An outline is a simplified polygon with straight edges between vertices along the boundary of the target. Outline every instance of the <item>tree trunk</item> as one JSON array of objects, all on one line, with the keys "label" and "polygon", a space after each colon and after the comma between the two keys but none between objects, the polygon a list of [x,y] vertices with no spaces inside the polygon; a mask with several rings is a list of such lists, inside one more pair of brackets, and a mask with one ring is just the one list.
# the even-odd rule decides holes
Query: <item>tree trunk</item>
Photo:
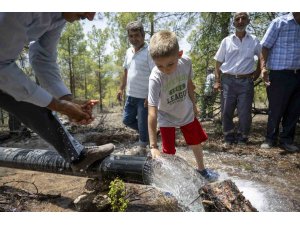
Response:
[{"label": "tree trunk", "polygon": [[230,180],[226,180],[222,182],[214,183],[207,184],[199,189],[199,193],[202,199],[202,203],[205,211],[212,212],[257,212],[257,209],[253,207],[249,200],[247,200],[239,190],[235,184],[235,183]]},{"label": "tree trunk", "polygon": [[102,99],[103,99],[102,92],[102,84],[101,71],[100,73],[101,69],[101,59],[99,55],[98,66],[98,70],[99,70],[98,74],[99,90],[99,99],[100,103],[99,104],[100,108],[100,112],[104,111],[103,110]]},{"label": "tree trunk", "polygon": [[221,23],[221,31],[223,32],[221,32],[223,36],[222,35],[222,39],[228,36],[229,35],[230,23],[231,13],[225,12],[227,13],[220,13],[222,14],[221,17],[222,18]]},{"label": "tree trunk", "polygon": [[70,39],[69,36],[67,40],[68,44],[68,57],[69,73],[70,84],[70,88],[72,95],[74,92],[74,78],[72,68],[72,63],[71,50],[71,46]]}]

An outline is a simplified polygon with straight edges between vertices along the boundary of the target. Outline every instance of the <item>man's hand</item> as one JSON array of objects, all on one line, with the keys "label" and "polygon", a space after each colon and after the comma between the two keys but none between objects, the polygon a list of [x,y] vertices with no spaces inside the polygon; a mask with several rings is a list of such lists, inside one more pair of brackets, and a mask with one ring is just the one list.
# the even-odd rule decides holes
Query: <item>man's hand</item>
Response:
[{"label": "man's hand", "polygon": [[261,71],[261,75],[264,82],[265,86],[270,86],[271,82],[269,80],[269,73],[267,69],[265,68],[264,67]]},{"label": "man's hand", "polygon": [[123,96],[123,90],[119,90],[117,94],[117,100],[120,102],[122,102]]},{"label": "man's hand", "polygon": [[160,151],[156,148],[151,148],[151,154],[153,159],[161,157],[160,156]]},{"label": "man's hand", "polygon": [[53,98],[51,102],[47,107],[48,108],[53,111],[55,111],[65,115],[68,116],[70,121],[73,122],[83,125],[90,124],[93,120],[93,119],[91,111],[92,105],[94,105],[96,100],[92,100],[88,101],[85,105],[80,105],[67,100],[60,100]]},{"label": "man's hand", "polygon": [[81,105],[82,110],[90,115],[90,117],[92,117],[93,119],[92,113],[93,107],[100,102],[98,101],[100,100],[89,100],[87,101],[82,104]]},{"label": "man's hand", "polygon": [[92,116],[92,111],[94,106],[99,103],[99,100],[89,100],[75,99],[71,96],[73,95],[65,95],[60,98],[60,100],[64,100],[69,101],[75,104],[80,105],[82,109],[84,112],[89,114],[90,118],[87,122],[86,120],[81,121],[77,121],[73,119],[69,118],[71,122],[74,122],[81,125],[85,125],[91,123],[94,119],[93,114]]},{"label": "man's hand", "polygon": [[217,92],[221,90],[221,82],[219,81],[215,81],[214,86],[214,91]]},{"label": "man's hand", "polygon": [[148,99],[146,98],[144,102],[144,107],[147,108],[148,108]]}]

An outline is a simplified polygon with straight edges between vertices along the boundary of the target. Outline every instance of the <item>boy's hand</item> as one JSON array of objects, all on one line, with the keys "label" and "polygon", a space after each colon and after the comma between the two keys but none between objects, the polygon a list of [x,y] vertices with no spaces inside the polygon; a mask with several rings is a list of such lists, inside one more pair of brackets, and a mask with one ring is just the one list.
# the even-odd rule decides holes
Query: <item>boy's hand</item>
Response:
[{"label": "boy's hand", "polygon": [[161,157],[160,156],[160,151],[156,148],[152,148],[151,150],[151,154],[153,159]]}]

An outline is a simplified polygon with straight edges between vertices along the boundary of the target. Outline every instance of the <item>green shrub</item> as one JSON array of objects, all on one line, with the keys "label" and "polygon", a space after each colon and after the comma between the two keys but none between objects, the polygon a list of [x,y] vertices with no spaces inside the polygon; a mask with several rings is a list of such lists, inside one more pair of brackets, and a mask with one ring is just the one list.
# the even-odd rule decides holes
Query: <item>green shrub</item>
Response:
[{"label": "green shrub", "polygon": [[108,195],[110,200],[111,208],[113,212],[122,212],[126,211],[128,204],[128,199],[126,199],[126,192],[125,183],[121,180],[118,178],[116,178],[113,182],[112,180],[109,186],[110,190],[109,189]]}]

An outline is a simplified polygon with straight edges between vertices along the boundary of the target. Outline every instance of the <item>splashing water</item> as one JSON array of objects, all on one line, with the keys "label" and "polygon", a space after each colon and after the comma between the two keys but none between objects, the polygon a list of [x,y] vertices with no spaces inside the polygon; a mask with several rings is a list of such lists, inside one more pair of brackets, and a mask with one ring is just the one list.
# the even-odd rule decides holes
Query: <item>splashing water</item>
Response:
[{"label": "splashing water", "polygon": [[153,162],[152,169],[152,179],[151,185],[163,191],[171,194],[177,199],[179,204],[183,206],[186,211],[204,211],[198,192],[199,188],[205,184],[205,180],[183,159],[179,157],[175,156],[163,156]]}]

